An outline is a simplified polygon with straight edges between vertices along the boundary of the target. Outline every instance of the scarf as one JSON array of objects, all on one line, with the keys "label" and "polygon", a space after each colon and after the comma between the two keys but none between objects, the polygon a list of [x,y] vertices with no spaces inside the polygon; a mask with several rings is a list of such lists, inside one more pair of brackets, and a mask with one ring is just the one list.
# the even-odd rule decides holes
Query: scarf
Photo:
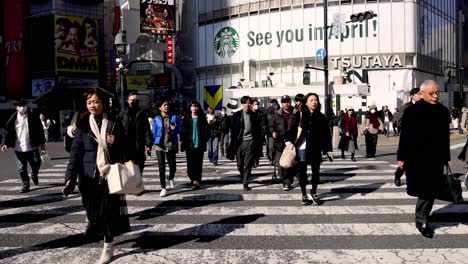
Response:
[{"label": "scarf", "polygon": [[108,123],[107,114],[103,113],[101,128],[100,130],[95,118],[95,116],[91,114],[89,120],[90,127],[95,137],[96,142],[98,143],[97,156],[96,164],[101,176],[106,176],[110,169],[109,160],[109,156],[106,139],[106,135]]},{"label": "scarf", "polygon": [[346,116],[346,133],[347,131],[350,135],[350,136],[355,134],[356,131],[354,131],[356,126],[356,118],[354,115],[350,117],[348,116]]},{"label": "scarf", "polygon": [[380,122],[378,120],[379,117],[375,114],[371,114],[369,117],[369,120],[373,127],[373,128],[378,129],[380,126]]}]

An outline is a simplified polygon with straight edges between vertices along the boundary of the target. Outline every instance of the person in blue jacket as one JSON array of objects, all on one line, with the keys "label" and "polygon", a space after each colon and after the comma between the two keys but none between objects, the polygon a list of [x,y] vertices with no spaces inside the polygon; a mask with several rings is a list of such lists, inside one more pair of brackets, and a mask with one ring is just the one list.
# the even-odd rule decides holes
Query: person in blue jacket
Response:
[{"label": "person in blue jacket", "polygon": [[156,115],[153,121],[152,131],[158,163],[161,188],[160,196],[163,197],[167,195],[166,186],[165,170],[166,168],[166,158],[169,165],[169,185],[172,190],[175,186],[174,178],[176,171],[176,154],[178,151],[178,144],[179,140],[178,136],[182,131],[182,126],[180,118],[175,114],[170,112],[169,101],[163,101],[157,105],[161,113]]}]

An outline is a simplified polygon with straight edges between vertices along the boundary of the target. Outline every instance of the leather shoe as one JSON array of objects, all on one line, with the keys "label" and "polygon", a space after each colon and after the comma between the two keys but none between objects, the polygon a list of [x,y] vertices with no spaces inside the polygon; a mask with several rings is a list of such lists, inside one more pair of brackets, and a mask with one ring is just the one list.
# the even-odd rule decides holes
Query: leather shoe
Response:
[{"label": "leather shoe", "polygon": [[401,179],[399,179],[395,178],[394,181],[395,186],[399,187],[403,184],[401,184]]},{"label": "leather shoe", "polygon": [[30,187],[28,186],[23,186],[20,192],[22,193],[26,193],[30,191]]},{"label": "leather shoe", "polygon": [[35,185],[37,186],[39,184],[38,177],[37,175],[31,175],[32,181],[34,184]]},{"label": "leather shoe", "polygon": [[244,191],[250,191],[251,189],[252,188],[247,185],[249,184],[243,184],[243,187]]},{"label": "leather shoe", "polygon": [[434,234],[434,229],[431,227],[426,223],[422,223],[416,222],[416,226],[419,232],[425,237],[429,238],[433,238]]}]

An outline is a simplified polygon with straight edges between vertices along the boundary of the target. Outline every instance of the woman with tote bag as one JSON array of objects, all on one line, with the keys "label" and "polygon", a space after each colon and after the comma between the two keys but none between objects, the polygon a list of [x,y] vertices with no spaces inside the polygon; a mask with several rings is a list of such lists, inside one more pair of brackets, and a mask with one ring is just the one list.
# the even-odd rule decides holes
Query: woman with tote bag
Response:
[{"label": "woman with tote bag", "polygon": [[109,263],[113,255],[113,237],[121,233],[126,232],[130,230],[128,216],[123,214],[122,206],[125,204],[124,195],[109,194],[106,177],[110,169],[110,164],[124,161],[122,153],[122,128],[118,121],[107,114],[104,110],[107,99],[104,93],[96,89],[90,89],[85,93],[86,105],[89,113],[78,122],[75,137],[71,147],[69,162],[66,173],[66,179],[75,179],[79,175],[79,189],[82,196],[82,202],[85,209],[88,222],[85,234],[88,238],[94,239],[99,236],[104,235],[104,244],[103,251],[98,263]]},{"label": "woman with tote bag", "polygon": [[[295,146],[298,151],[299,169],[299,183],[302,194],[302,205],[308,205],[313,204],[318,205],[322,204],[317,191],[320,178],[319,172],[322,161],[322,152],[326,154],[331,162],[333,158],[330,153],[332,149],[331,134],[329,129],[327,120],[324,114],[320,112],[321,106],[318,95],[314,93],[308,93],[305,98],[305,104],[302,111],[295,114],[290,130],[286,133],[286,148],[295,142]],[[309,200],[306,190],[307,178],[307,169],[309,165],[312,167],[312,179],[311,200]],[[299,130],[299,135],[297,141],[296,140]]]}]

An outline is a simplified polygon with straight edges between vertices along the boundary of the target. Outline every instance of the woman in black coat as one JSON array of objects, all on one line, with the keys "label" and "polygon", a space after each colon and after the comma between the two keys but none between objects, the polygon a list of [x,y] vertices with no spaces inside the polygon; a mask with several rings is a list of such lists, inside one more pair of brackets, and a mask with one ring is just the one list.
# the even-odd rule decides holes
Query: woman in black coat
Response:
[{"label": "woman in black coat", "polygon": [[356,162],[355,156],[355,152],[358,148],[357,140],[358,136],[358,132],[357,121],[356,115],[351,107],[348,107],[346,114],[342,119],[340,123],[340,130],[341,138],[337,149],[341,149],[341,159],[345,159],[344,151],[349,151],[351,154],[351,160]]},{"label": "woman in black coat", "polygon": [[208,131],[207,121],[203,113],[202,107],[198,101],[194,100],[190,103],[190,107],[183,121],[183,130],[181,134],[181,151],[186,151],[187,168],[187,172],[192,184],[192,189],[199,189],[201,183],[202,177],[203,157],[207,147]]},{"label": "woman in black coat", "polygon": [[[82,200],[88,220],[88,224],[85,235],[90,238],[94,238],[98,235],[104,235],[104,248],[99,263],[107,263],[111,260],[113,253],[113,248],[112,244],[114,236],[130,230],[128,216],[121,214],[121,205],[125,204],[123,195],[119,195],[109,194],[106,178],[109,168],[109,164],[124,161],[121,146],[123,143],[123,132],[120,123],[104,112],[104,102],[106,102],[106,96],[100,91],[96,89],[90,89],[86,94],[86,103],[89,114],[85,115],[78,123],[74,141],[71,148],[69,162],[66,173],[67,182],[74,179],[79,175],[79,188],[82,195]],[[106,150],[99,146],[98,141],[106,143],[108,155],[106,154]]]},{"label": "woman in black coat", "polygon": [[[324,114],[320,112],[321,107],[318,95],[314,93],[308,93],[305,98],[305,104],[302,111],[295,114],[290,130],[286,133],[286,144],[291,144],[295,141],[295,146],[298,151],[299,167],[299,182],[302,194],[302,204],[307,205],[312,204],[319,205],[322,203],[317,194],[317,189],[320,178],[319,173],[322,160],[322,152],[327,154],[330,160],[332,160],[331,152],[332,148],[331,136],[328,125],[328,122]],[[307,168],[310,164],[312,168],[312,185],[311,196],[312,200],[309,200],[306,192],[307,176]],[[297,135],[298,137],[296,142]]]}]

